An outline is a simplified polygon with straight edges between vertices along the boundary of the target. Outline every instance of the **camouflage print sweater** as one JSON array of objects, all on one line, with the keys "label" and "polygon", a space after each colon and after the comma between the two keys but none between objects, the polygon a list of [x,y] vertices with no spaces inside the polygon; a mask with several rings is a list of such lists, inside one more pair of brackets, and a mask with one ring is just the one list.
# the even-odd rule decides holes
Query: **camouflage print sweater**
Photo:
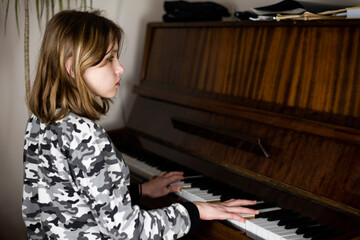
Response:
[{"label": "camouflage print sweater", "polygon": [[192,220],[199,221],[197,209],[192,203],[174,204],[166,208],[147,211],[142,210],[136,205],[132,205],[128,187],[130,183],[129,170],[122,158],[117,157],[114,146],[103,128],[88,119],[70,113],[64,118],[47,126],[34,116],[30,117],[26,128],[24,148],[24,181],[22,213],[30,239],[176,239],[189,232]]}]

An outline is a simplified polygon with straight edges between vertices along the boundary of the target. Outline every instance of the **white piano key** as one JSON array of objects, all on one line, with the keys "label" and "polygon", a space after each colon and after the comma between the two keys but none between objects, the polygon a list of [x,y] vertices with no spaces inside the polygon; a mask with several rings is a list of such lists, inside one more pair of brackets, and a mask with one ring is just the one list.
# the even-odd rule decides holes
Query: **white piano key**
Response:
[{"label": "white piano key", "polygon": [[141,176],[147,179],[148,179],[153,176],[155,176],[161,173],[161,171],[156,168],[149,165],[132,157],[128,155],[123,153],[122,155],[125,161],[129,167],[131,172],[132,172]]},{"label": "white piano key", "polygon": [[259,209],[258,211],[261,213],[273,211],[277,210],[281,210],[281,208],[279,207],[271,207],[269,208]]},{"label": "white piano key", "polygon": [[304,239],[303,236],[295,234],[296,230],[297,229],[285,229],[284,226],[279,226],[277,225],[279,221],[267,221],[267,219],[263,218],[261,219],[255,219],[249,220],[248,219],[249,223],[246,227],[246,232],[250,231],[249,232],[249,234],[253,236],[254,239],[279,240],[296,239]]},{"label": "white piano key", "polygon": [[263,219],[260,220],[256,219],[250,221],[252,221],[254,225],[253,227],[256,226],[255,231],[254,231],[257,237],[263,239],[267,239],[269,238],[268,235],[269,234],[267,230],[265,229],[275,228],[273,227],[277,226],[278,221],[271,222],[266,219],[261,218]]},{"label": "white piano key", "polygon": [[281,233],[278,233],[278,234],[281,238],[279,239],[283,240],[287,240],[289,237],[294,236],[299,236],[295,233],[296,231],[297,230],[293,230],[285,229],[287,230]]},{"label": "white piano key", "polygon": [[294,240],[305,239],[303,235],[302,235],[294,234],[296,235],[288,236],[284,237],[285,240]]},{"label": "white piano key", "polygon": [[186,190],[189,192],[196,193],[199,195],[203,194],[207,194],[207,190],[202,190],[199,188],[191,188]]},{"label": "white piano key", "polygon": [[207,202],[217,202],[221,201],[221,196],[213,195],[211,196],[204,197],[204,200]]},{"label": "white piano key", "polygon": [[218,197],[215,198],[214,196],[207,194],[206,194],[202,192],[202,194],[198,194],[200,193],[191,189],[182,189],[181,191],[177,192],[175,192],[175,194],[189,201],[200,201],[202,202],[215,201],[219,199]]},{"label": "white piano key", "polygon": [[182,186],[183,189],[186,189],[191,188],[191,183],[186,183],[183,181],[177,181],[169,185],[171,186],[175,185],[179,185]]},{"label": "white piano key", "polygon": [[238,229],[240,229],[240,230],[245,232],[246,231],[246,227],[245,224],[247,224],[236,220],[230,219],[226,220],[233,226]]},{"label": "white piano key", "polygon": [[257,225],[251,220],[247,220],[245,223],[245,228],[246,234],[249,238],[256,239],[257,239],[257,235],[256,231],[257,229]]},{"label": "white piano key", "polygon": [[281,233],[285,230],[283,229],[285,228],[277,226],[273,226],[271,227],[267,227],[263,228],[259,227],[260,230],[266,235],[269,240],[281,240],[281,236],[278,234]]},{"label": "white piano key", "polygon": [[175,194],[189,201],[197,201],[204,202],[206,201],[202,198],[192,193],[185,190],[180,190],[182,191],[175,192]]}]

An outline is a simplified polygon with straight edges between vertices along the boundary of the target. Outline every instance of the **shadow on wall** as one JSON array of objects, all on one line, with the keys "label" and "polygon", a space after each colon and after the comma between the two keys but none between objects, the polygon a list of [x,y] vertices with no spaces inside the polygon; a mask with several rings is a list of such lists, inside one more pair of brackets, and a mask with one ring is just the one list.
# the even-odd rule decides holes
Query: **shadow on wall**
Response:
[{"label": "shadow on wall", "polygon": [[9,223],[7,220],[7,218],[4,218],[0,216],[1,217],[0,224],[0,240],[27,240],[26,228],[23,222],[22,221],[14,223],[14,222]]}]

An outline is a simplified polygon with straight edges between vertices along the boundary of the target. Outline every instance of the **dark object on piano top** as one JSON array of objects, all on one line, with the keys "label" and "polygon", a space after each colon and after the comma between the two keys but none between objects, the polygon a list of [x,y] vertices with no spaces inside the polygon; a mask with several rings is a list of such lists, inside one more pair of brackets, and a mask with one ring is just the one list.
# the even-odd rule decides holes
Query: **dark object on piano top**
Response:
[{"label": "dark object on piano top", "polygon": [[212,2],[197,2],[175,1],[164,1],[164,9],[167,13],[163,15],[164,22],[183,22],[206,21],[221,21],[223,17],[229,17],[230,15],[227,9],[223,6],[219,4]]},{"label": "dark object on piano top", "polygon": [[305,12],[306,11],[313,13],[317,13],[325,11],[340,9],[342,9],[349,6],[344,5],[336,4],[319,3],[307,1],[284,0],[277,3],[270,5],[250,9],[251,12],[260,16],[261,15],[269,15],[274,16],[277,14],[301,14]]},{"label": "dark object on piano top", "polygon": [[274,4],[262,7],[254,8],[251,9],[252,12],[258,15],[266,15],[270,14],[271,15],[280,13],[281,14],[300,14],[304,12],[305,12],[305,10],[304,6],[300,3],[296,1],[292,0],[284,0]]},{"label": "dark object on piano top", "polygon": [[238,12],[234,12],[234,17],[238,20],[249,20],[251,18],[257,18],[258,16],[258,15],[249,11],[242,11],[244,12],[236,11]]}]

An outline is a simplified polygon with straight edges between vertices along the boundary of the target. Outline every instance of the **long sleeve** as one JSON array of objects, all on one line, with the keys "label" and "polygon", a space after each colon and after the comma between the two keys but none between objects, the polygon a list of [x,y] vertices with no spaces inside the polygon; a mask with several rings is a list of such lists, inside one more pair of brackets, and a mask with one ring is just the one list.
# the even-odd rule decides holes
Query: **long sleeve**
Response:
[{"label": "long sleeve", "polygon": [[[187,233],[191,226],[190,217],[186,207],[181,204],[174,204],[166,208],[147,211],[142,210],[136,205],[132,205],[129,190],[129,170],[124,161],[116,156],[114,146],[104,130],[94,122],[72,114],[61,122],[44,130],[45,134],[39,137],[44,142],[37,146],[44,146],[38,151],[44,154],[40,157],[38,167],[27,165],[29,172],[38,171],[38,181],[36,185],[32,183],[32,188],[36,187],[38,203],[35,208],[33,202],[26,200],[35,197],[24,194],[23,214],[25,222],[30,222],[29,214],[31,209],[40,208],[37,213],[43,216],[37,216],[38,221],[53,233],[51,237],[64,237],[72,239],[82,236],[92,239],[176,239]],[[46,157],[56,155],[57,157]],[[43,206],[47,207],[45,212]],[[51,174],[44,174],[46,171]]]}]

